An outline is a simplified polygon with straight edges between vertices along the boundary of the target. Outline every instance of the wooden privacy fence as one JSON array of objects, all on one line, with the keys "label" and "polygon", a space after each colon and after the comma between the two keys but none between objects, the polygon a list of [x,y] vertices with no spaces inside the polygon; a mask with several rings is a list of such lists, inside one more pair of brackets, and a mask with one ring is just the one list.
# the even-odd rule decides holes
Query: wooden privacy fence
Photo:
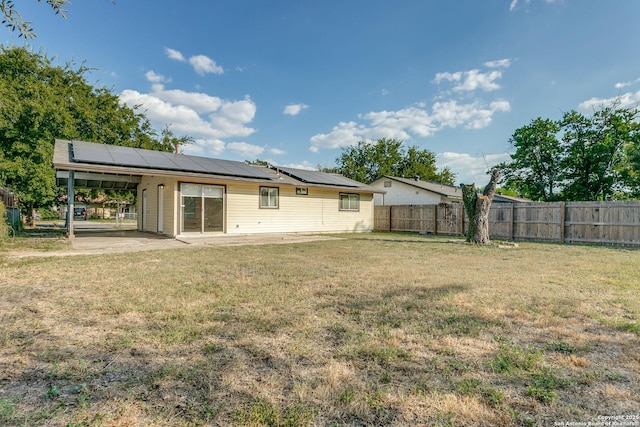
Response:
[{"label": "wooden privacy fence", "polygon": [[[640,245],[640,201],[613,201],[609,202],[563,202],[493,203],[489,217],[491,238],[513,240],[528,240],[562,242],[576,242],[610,244]],[[375,207],[374,229],[378,231],[405,231],[445,235],[464,235],[467,230],[468,220],[462,204],[378,206]]]}]

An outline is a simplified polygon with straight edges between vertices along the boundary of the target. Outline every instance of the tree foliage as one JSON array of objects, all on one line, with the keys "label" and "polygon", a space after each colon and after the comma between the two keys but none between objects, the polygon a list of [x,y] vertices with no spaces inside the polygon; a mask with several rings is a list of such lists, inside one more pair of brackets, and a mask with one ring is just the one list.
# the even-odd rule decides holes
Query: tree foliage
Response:
[{"label": "tree foliage", "polygon": [[0,184],[12,188],[19,197],[26,212],[33,208],[51,205],[59,194],[55,184],[55,173],[52,167],[53,148],[55,139],[83,140],[118,145],[174,152],[177,140],[180,144],[189,141],[189,137],[176,137],[167,127],[159,139],[146,117],[121,104],[118,97],[105,88],[95,88],[85,80],[89,69],[84,66],[75,67],[71,64],[56,67],[46,55],[15,47],[8,48],[0,47]]},{"label": "tree foliage", "polygon": [[384,175],[403,177],[410,177],[419,176],[422,180],[431,181],[447,184],[453,184],[456,175],[447,167],[438,172],[436,165],[435,156],[431,151],[413,146],[406,149],[402,146],[402,141],[396,139],[382,138],[373,143],[361,141],[356,145],[343,148],[341,154],[336,160],[338,170],[345,176],[360,182],[369,183]]},{"label": "tree foliage", "polygon": [[561,173],[559,154],[561,150],[560,141],[556,138],[560,128],[559,123],[548,119],[536,118],[531,123],[516,130],[510,140],[511,145],[517,149],[512,156],[512,161],[504,167],[507,187],[516,188],[531,199],[549,201],[554,199]]},{"label": "tree foliage", "polygon": [[586,116],[576,111],[568,111],[557,121],[539,118],[516,130],[510,140],[515,150],[511,161],[503,164],[505,186],[531,199],[544,201],[563,200],[589,201],[614,197],[620,198],[637,196],[640,192],[639,170],[640,140],[640,128],[637,120],[639,113],[638,109],[619,108],[619,104],[615,102],[594,112],[592,116]]},{"label": "tree foliage", "polygon": [[[2,23],[7,28],[13,32],[18,32],[19,37],[23,37],[26,39],[34,38],[36,35],[31,27],[31,23],[25,20],[16,8],[13,0],[0,0],[0,12],[2,15]],[[66,19],[66,11],[64,8],[65,5],[70,4],[70,0],[48,0],[44,1],[51,7],[55,15],[59,15]],[[42,0],[36,0],[40,3]]]}]

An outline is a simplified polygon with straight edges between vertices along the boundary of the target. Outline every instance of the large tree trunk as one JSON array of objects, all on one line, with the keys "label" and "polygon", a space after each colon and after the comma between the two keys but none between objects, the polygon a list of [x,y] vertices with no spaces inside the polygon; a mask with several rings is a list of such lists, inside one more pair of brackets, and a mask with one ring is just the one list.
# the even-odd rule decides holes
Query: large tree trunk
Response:
[{"label": "large tree trunk", "polygon": [[500,170],[496,167],[491,173],[491,179],[489,183],[485,188],[483,194],[479,195],[476,191],[475,185],[463,185],[462,190],[463,200],[466,212],[469,219],[469,224],[466,239],[467,242],[471,242],[482,245],[491,245],[489,233],[489,213],[492,201],[495,194],[497,183],[500,177]]}]

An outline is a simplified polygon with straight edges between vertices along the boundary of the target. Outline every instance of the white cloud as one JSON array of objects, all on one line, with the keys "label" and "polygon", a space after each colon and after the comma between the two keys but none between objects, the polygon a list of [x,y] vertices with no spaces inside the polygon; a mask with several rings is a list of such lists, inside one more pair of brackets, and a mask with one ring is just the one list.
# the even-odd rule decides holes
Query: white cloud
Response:
[{"label": "white cloud", "polygon": [[638,78],[632,81],[622,82],[617,83],[613,86],[617,89],[621,89],[625,87],[631,86],[635,84],[640,82],[640,78]]},{"label": "white cloud", "polygon": [[501,100],[492,102],[487,106],[478,101],[472,103],[460,104],[454,100],[450,100],[445,102],[435,102],[432,108],[433,112],[430,117],[433,122],[438,124],[438,130],[446,127],[453,128],[461,126],[468,129],[479,129],[488,126],[492,121],[493,115],[498,112],[510,112],[510,105],[507,101]]},{"label": "white cloud", "polygon": [[445,128],[463,127],[469,129],[478,129],[488,126],[496,113],[510,111],[510,103],[504,100],[498,100],[487,104],[477,101],[470,103],[458,103],[455,99],[442,102],[435,102],[430,112],[422,105],[407,108],[396,111],[388,111],[372,112],[358,116],[368,124],[360,124],[353,121],[340,123],[327,134],[316,134],[311,139],[311,152],[317,152],[321,149],[334,149],[356,144],[360,141],[371,141],[382,137],[395,138],[405,141],[411,139],[413,135],[421,137],[431,136]]},{"label": "white cloud", "polygon": [[237,153],[238,154],[248,160],[252,160],[260,155],[265,151],[263,147],[242,142],[231,142],[226,145],[226,148]]},{"label": "white cloud", "polygon": [[268,150],[269,153],[273,155],[286,155],[287,153],[286,151],[281,149],[276,148],[272,148]]},{"label": "white cloud", "polygon": [[223,74],[224,72],[223,68],[217,65],[215,61],[204,55],[197,55],[189,58],[189,62],[193,67],[196,72],[200,75],[204,76],[206,74]]},{"label": "white cloud", "polygon": [[437,131],[437,127],[432,124],[428,112],[422,108],[416,107],[411,107],[395,111],[370,112],[359,117],[366,119],[371,123],[371,127],[376,129],[375,133],[385,137],[404,139],[410,139],[408,132],[421,136],[429,136]]},{"label": "white cloud", "polygon": [[183,150],[184,154],[202,156],[206,157],[219,155],[224,152],[225,148],[225,144],[222,140],[213,138],[214,139],[208,139],[198,138],[191,144],[186,145]]},{"label": "white cloud", "polygon": [[298,115],[301,111],[308,108],[308,105],[304,104],[291,104],[284,107],[283,114],[294,116]]},{"label": "white cloud", "polygon": [[475,156],[465,153],[444,152],[436,155],[436,164],[439,169],[449,167],[456,175],[456,184],[464,183],[465,184],[470,184],[474,183],[478,186],[484,186],[489,182],[489,178],[486,172],[492,167],[502,162],[511,160],[510,154],[506,153],[475,155]]},{"label": "white cloud", "polygon": [[500,59],[502,60],[497,60],[485,62],[484,64],[486,67],[493,68],[507,68],[510,66],[511,60],[509,59]]},{"label": "white cloud", "polygon": [[152,70],[150,70],[145,74],[145,78],[150,82],[153,83],[157,83],[170,82],[171,80],[160,74],[156,73]]},{"label": "white cloud", "polygon": [[186,61],[185,57],[183,56],[181,52],[174,49],[169,48],[165,48],[165,52],[167,56],[171,59],[176,60],[182,62]]},{"label": "white cloud", "polygon": [[477,89],[481,89],[485,91],[491,91],[499,89],[501,87],[494,81],[502,77],[502,72],[498,71],[492,71],[487,73],[483,73],[478,70],[471,70],[464,73],[464,79],[461,84],[454,87],[453,91],[473,91]]},{"label": "white cloud", "polygon": [[578,105],[578,110],[587,114],[593,113],[593,111],[599,110],[606,106],[609,106],[614,104],[619,108],[637,108],[640,104],[640,91],[634,92],[628,92],[612,98],[592,98],[583,102]]},{"label": "white cloud", "polygon": [[141,93],[134,90],[124,90],[120,95],[120,101],[132,108],[139,106],[155,128],[159,129],[169,124],[176,134],[188,135],[196,138],[195,144],[188,145],[184,152],[195,153],[199,148],[211,154],[218,154],[224,150],[223,138],[246,137],[256,131],[247,125],[254,119],[256,108],[252,100],[248,97],[239,101],[226,100],[201,93],[187,92],[179,90],[165,90],[161,84],[155,84],[150,93]]},{"label": "white cloud", "polygon": [[458,83],[451,89],[455,92],[459,92],[463,91],[468,92],[480,89],[484,91],[494,91],[501,87],[495,82],[502,77],[502,72],[496,70],[484,73],[476,69],[467,71],[451,73],[447,72],[437,73],[434,82],[436,83],[440,83],[444,81],[449,81]]},{"label": "white cloud", "polygon": [[[519,0],[512,0],[510,4],[509,12],[510,10],[510,12],[514,11],[517,7]],[[544,0],[545,3],[550,4],[555,3],[559,3],[563,0]],[[531,0],[525,0],[525,4],[528,5],[531,3]]]},{"label": "white cloud", "polygon": [[363,136],[366,130],[363,126],[351,121],[349,122],[340,122],[338,125],[334,126],[330,133],[326,134],[317,134],[311,137],[311,144],[310,151],[317,152],[321,149],[334,149],[356,144],[365,138]]},{"label": "white cloud", "polygon": [[313,165],[308,161],[307,162],[306,160],[301,163],[292,163],[281,165],[280,166],[299,169],[308,170],[317,170],[317,167]]},{"label": "white cloud", "polygon": [[443,72],[441,73],[437,73],[435,79],[435,83],[439,83],[444,80],[451,81],[460,81],[462,76],[462,72],[451,73],[447,72]]}]

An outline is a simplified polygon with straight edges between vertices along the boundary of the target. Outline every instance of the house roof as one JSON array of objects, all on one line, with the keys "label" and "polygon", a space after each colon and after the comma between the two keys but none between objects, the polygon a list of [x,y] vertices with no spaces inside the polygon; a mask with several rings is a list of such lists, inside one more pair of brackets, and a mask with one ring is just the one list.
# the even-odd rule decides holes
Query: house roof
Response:
[{"label": "house roof", "polygon": [[454,199],[462,199],[462,190],[458,187],[434,182],[424,181],[413,178],[405,178],[389,176],[385,175],[372,183],[373,184],[382,180],[392,180],[400,182],[410,186],[429,191],[436,194]]},{"label": "house roof", "polygon": [[374,193],[380,191],[362,183],[348,179],[340,175],[290,168],[256,166],[241,162],[186,155],[136,148],[93,143],[82,141],[55,140],[53,163],[56,169],[57,185],[66,186],[70,171],[74,171],[74,181],[78,188],[101,188],[130,189],[136,187],[142,176],[171,176],[245,182],[257,182],[269,185],[285,185],[327,188]]},{"label": "house roof", "polygon": [[512,196],[509,196],[496,193],[494,197],[493,201],[499,203],[520,203],[531,202],[531,200],[525,198]]}]

